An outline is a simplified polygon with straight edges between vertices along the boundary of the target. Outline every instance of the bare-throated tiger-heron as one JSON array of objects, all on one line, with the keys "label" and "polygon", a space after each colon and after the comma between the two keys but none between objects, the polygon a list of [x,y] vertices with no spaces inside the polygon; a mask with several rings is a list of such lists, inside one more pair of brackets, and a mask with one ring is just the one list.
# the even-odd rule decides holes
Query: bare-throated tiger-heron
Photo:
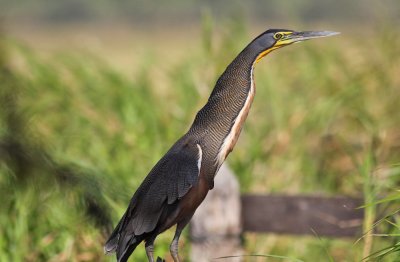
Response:
[{"label": "bare-throated tiger-heron", "polygon": [[206,196],[209,190],[213,189],[213,180],[220,167],[235,145],[252,103],[255,93],[255,87],[253,75],[254,66],[259,60],[272,51],[291,44],[310,39],[330,36],[338,33],[327,31],[311,31],[299,32],[281,29],[270,29],[258,36],[239,53],[219,78],[206,104],[197,114],[193,123],[187,133],[183,135],[155,165],[134,194],[126,211],[106,243],[104,248],[106,253],[115,252],[118,262],[126,261],[140,242],[144,241],[146,251],[149,261],[154,261],[153,254],[153,243],[158,235],[173,226],[177,224],[175,235],[170,246],[171,255],[175,262],[179,261],[178,250],[178,242],[182,231]]}]

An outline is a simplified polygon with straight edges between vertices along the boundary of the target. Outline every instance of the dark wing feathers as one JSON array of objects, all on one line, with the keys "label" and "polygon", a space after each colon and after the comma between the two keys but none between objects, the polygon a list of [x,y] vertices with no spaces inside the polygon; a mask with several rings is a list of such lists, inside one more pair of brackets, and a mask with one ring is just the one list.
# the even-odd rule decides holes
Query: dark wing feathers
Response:
[{"label": "dark wing feathers", "polygon": [[201,157],[201,148],[196,144],[187,143],[176,148],[172,148],[156,165],[150,172],[133,196],[129,206],[126,212],[105,246],[105,250],[111,252],[118,248],[117,252],[121,254],[129,247],[129,243],[136,237],[149,232],[153,231],[159,222],[160,216],[167,207],[167,204],[172,204],[187,193],[191,187],[198,182],[199,171],[198,162]]},{"label": "dark wing feathers", "polygon": [[132,217],[129,219],[132,224],[133,234],[138,235],[154,230],[165,205],[166,199],[168,204],[172,204],[178,199],[184,196],[193,185],[197,183],[199,172],[197,164],[199,157],[199,149],[196,144],[186,144],[179,150],[172,150],[165,155],[149,174],[147,178],[149,182],[143,184],[144,188],[139,187],[141,194],[136,194],[132,200],[134,207],[131,211]]}]

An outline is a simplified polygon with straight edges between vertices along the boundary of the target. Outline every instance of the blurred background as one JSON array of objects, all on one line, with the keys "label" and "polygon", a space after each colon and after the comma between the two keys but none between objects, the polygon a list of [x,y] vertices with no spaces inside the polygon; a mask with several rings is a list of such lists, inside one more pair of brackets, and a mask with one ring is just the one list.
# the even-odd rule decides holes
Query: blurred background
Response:
[{"label": "blurred background", "polygon": [[[400,248],[399,186],[400,182],[400,116],[399,112],[400,76],[400,3],[395,0],[376,1],[372,0],[230,1],[81,1],[75,0],[53,1],[14,1],[0,0],[0,200],[0,261],[113,261],[114,257],[104,257],[102,248],[106,234],[122,215],[134,191],[156,162],[189,127],[195,114],[207,99],[218,76],[241,49],[257,35],[269,28],[284,28],[298,30],[327,30],[343,32],[339,36],[292,46],[270,55],[259,63],[255,71],[257,94],[250,114],[238,143],[228,162],[239,179],[242,192],[321,195],[326,196],[346,195],[365,198],[363,232],[380,232],[353,238],[339,239],[304,236],[244,233],[243,242],[246,254],[269,254],[294,258],[304,261],[358,261],[371,254],[371,260],[396,261]],[[169,232],[158,237],[155,254],[169,258],[169,244],[174,232]],[[190,251],[189,237],[183,237],[181,251],[185,258]],[[144,248],[137,248],[131,261],[145,261]]]}]

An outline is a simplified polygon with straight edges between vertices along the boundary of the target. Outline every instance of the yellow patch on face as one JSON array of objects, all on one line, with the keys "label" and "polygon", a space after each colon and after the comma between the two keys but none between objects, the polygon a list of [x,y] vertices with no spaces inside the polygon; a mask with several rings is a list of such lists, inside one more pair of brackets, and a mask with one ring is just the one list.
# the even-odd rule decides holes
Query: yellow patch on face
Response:
[{"label": "yellow patch on face", "polygon": [[284,40],[279,40],[276,42],[274,46],[284,46],[290,44],[294,42],[293,39],[282,39]]},{"label": "yellow patch on face", "polygon": [[277,40],[275,44],[270,48],[264,51],[258,55],[255,61],[255,63],[257,63],[265,56],[272,51],[279,48],[292,43],[294,41],[289,38],[286,37],[290,36],[293,32],[290,32],[284,31],[282,32],[276,32],[273,37]]},{"label": "yellow patch on face", "polygon": [[279,39],[280,39],[285,36],[290,35],[294,32],[289,32],[291,31],[287,32],[285,31],[283,32],[276,32],[274,35],[274,39],[278,40]]},{"label": "yellow patch on face", "polygon": [[274,46],[282,46],[290,44],[294,41],[293,40],[287,37],[293,34],[293,32],[278,32],[274,34],[274,38],[277,40]]}]

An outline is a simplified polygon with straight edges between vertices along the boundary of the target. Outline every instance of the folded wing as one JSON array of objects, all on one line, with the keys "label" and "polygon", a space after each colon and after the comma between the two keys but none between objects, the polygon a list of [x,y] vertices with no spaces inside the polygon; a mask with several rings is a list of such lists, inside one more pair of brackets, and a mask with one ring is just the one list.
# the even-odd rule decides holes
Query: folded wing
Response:
[{"label": "folded wing", "polygon": [[156,165],[150,172],[133,196],[126,212],[105,245],[106,254],[117,250],[117,256],[123,255],[130,246],[139,244],[143,239],[143,234],[152,232],[160,222],[161,215],[167,208],[185,195],[189,190],[193,186],[197,183],[201,166],[202,152],[200,145],[193,143],[186,143],[170,150]]}]

